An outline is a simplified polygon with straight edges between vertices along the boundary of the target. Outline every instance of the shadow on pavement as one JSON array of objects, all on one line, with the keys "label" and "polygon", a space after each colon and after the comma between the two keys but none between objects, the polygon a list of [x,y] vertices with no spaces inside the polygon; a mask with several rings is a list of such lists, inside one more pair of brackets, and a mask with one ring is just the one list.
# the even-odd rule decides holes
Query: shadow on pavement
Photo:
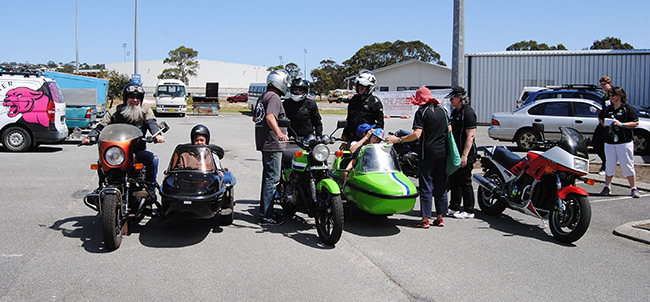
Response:
[{"label": "shadow on pavement", "polygon": [[554,239],[554,237],[545,231],[546,226],[540,219],[539,224],[528,224],[507,215],[507,212],[496,216],[489,216],[479,211],[475,211],[475,218],[482,220],[488,223],[489,228],[500,231],[505,234],[502,236],[517,236],[533,238],[542,241],[554,243],[565,246],[576,246],[573,244],[564,244]]}]

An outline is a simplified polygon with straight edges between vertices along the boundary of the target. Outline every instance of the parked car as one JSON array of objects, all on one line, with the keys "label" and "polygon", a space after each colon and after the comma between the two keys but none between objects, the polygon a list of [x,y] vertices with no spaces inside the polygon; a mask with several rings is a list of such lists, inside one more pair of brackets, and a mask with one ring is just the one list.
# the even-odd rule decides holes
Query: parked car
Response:
[{"label": "parked car", "polygon": [[[533,130],[532,124],[536,122],[545,124],[544,135],[546,139],[559,142],[560,136],[559,126],[576,128],[585,138],[591,138],[598,123],[598,113],[601,109],[600,103],[592,100],[575,98],[571,99],[563,98],[559,99],[544,99],[533,102],[512,112],[506,112],[492,113],[491,126],[487,131],[490,138],[501,141],[514,141],[519,148],[527,151],[536,147],[534,142],[540,140],[541,135]],[[640,124],[634,131],[635,154],[647,154],[650,150],[650,118],[639,117]]]},{"label": "parked car", "polygon": [[45,77],[40,71],[0,69],[0,100],[2,104],[0,108],[0,139],[4,148],[10,151],[19,152],[25,151],[42,143],[52,143],[64,140],[69,132],[65,122],[66,107],[59,87],[54,79]]},{"label": "parked car", "polygon": [[520,108],[538,100],[547,99],[570,98],[586,99],[598,101],[602,98],[603,94],[599,87],[592,85],[575,85],[570,85],[553,86],[539,87],[524,87],[522,94],[517,102],[516,108]]},{"label": "parked car", "polygon": [[240,102],[247,102],[248,100],[248,93],[239,93],[235,95],[228,97],[227,100],[229,103]]}]

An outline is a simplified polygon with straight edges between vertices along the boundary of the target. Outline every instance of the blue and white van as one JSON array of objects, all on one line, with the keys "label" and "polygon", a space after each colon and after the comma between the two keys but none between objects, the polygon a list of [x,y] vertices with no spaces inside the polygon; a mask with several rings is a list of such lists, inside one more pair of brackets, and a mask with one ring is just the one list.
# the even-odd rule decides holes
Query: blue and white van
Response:
[{"label": "blue and white van", "polygon": [[0,99],[3,103],[0,107],[0,141],[5,149],[12,151],[25,151],[42,143],[54,143],[64,140],[69,132],[65,122],[66,107],[57,83],[53,79],[44,77],[39,71],[26,71],[0,70]]}]

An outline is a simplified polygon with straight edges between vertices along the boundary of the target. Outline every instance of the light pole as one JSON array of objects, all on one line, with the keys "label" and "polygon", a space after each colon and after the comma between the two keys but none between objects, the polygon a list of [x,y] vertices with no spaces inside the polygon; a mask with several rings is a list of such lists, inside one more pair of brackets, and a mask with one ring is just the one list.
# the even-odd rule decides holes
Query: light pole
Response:
[{"label": "light pole", "polygon": [[138,74],[137,57],[137,44],[138,38],[137,34],[138,30],[137,31],[138,25],[138,0],[135,0],[135,25],[134,44],[134,74]]},{"label": "light pole", "polygon": [[75,24],[76,22],[75,29],[76,49],[76,58],[75,73],[79,73],[79,56],[78,37],[78,0],[76,2],[76,17]]},{"label": "light pole", "polygon": [[307,80],[307,65],[306,61],[307,51],[308,50],[304,49],[304,62],[305,62],[304,66],[305,70],[304,71],[304,79]]},{"label": "light pole", "polygon": [[127,43],[123,43],[124,58],[124,62],[126,62],[126,51]]}]

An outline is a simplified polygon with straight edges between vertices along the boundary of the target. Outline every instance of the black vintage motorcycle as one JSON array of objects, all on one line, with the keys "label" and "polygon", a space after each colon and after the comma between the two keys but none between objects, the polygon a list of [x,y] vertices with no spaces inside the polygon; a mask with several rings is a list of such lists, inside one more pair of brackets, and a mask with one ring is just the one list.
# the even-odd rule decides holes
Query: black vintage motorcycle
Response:
[{"label": "black vintage motorcycle", "polygon": [[[421,151],[421,147],[420,140],[418,139],[414,141],[397,144],[393,144],[392,147],[398,155],[398,159],[401,171],[406,175],[412,177],[417,178],[418,176],[419,152]],[[410,131],[403,130],[399,129],[396,133],[388,133],[398,137],[403,137],[410,134]]]},{"label": "black vintage motorcycle", "polygon": [[161,205],[156,200],[155,191],[146,190],[147,186],[158,186],[145,181],[145,169],[143,164],[138,161],[134,154],[134,147],[143,140],[149,143],[154,142],[154,137],[162,132],[166,132],[170,127],[163,121],[160,125],[160,130],[151,136],[145,137],[138,127],[128,124],[112,124],[105,127],[99,136],[99,141],[90,140],[90,144],[98,144],[99,158],[99,164],[90,165],[92,170],[101,169],[105,176],[104,182],[98,191],[88,194],[84,198],[84,204],[94,210],[99,212],[100,216],[104,243],[107,249],[114,250],[119,248],[124,234],[128,234],[128,221],[138,222],[146,216],[153,216],[155,210],[160,209]]},{"label": "black vintage motorcycle", "polygon": [[[325,135],[319,138],[312,135],[305,138],[291,138],[289,144],[282,157],[282,169],[280,181],[277,187],[276,201],[282,206],[284,214],[292,217],[297,210],[315,218],[318,235],[322,242],[328,245],[335,245],[342,235],[344,215],[340,189],[337,183],[332,179],[327,160],[330,155],[330,149],[326,146],[338,140]],[[287,120],[278,120],[278,124],[282,127],[289,127],[291,123]],[[345,127],[346,121],[338,121],[337,130]]]}]

